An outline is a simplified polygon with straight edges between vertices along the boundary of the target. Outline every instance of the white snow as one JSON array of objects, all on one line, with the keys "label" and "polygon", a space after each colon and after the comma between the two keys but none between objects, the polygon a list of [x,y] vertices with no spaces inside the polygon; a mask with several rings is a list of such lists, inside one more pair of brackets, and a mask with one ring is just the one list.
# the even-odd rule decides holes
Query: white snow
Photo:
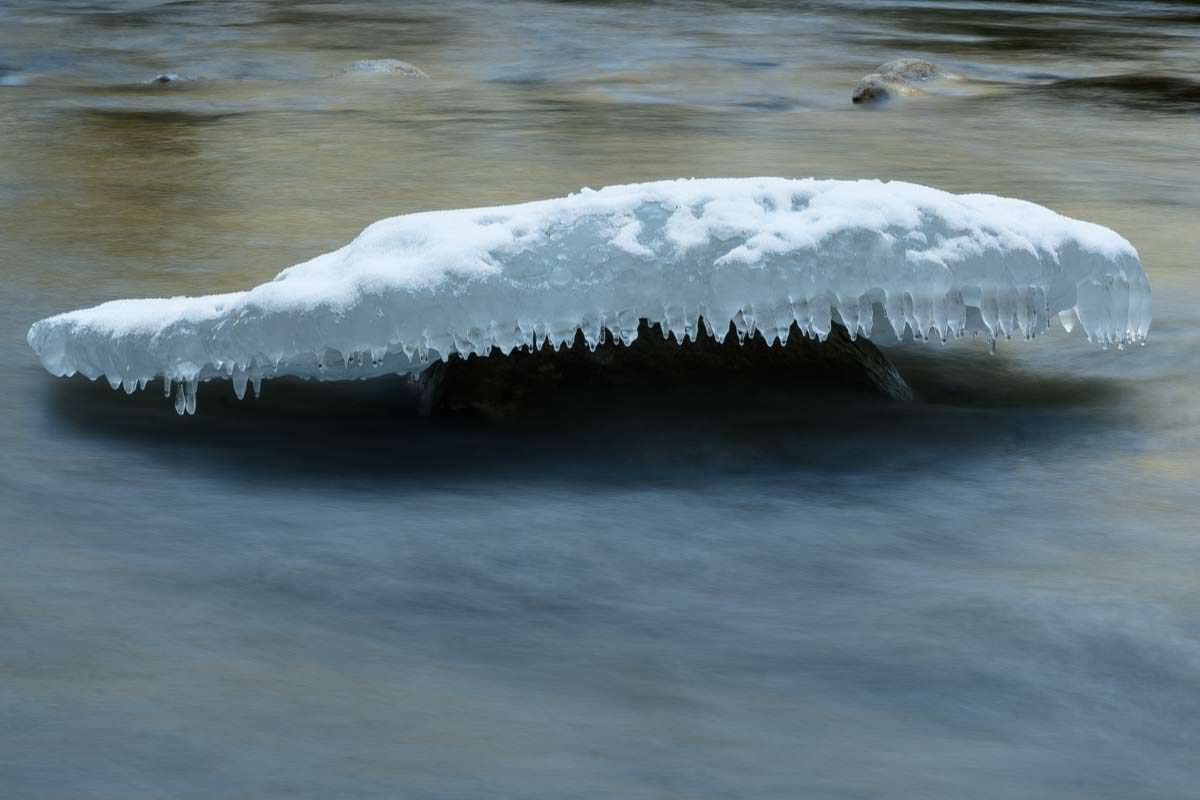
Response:
[{"label": "white snow", "polygon": [[871,336],[875,309],[884,312],[894,335],[943,338],[976,331],[992,339],[1036,336],[1055,318],[1079,323],[1090,339],[1105,345],[1142,341],[1150,325],[1150,288],[1133,245],[1109,228],[1065,217],[1030,202],[978,194],[957,195],[910,183],[751,178],[679,180],[584,190],[568,197],[507,206],[410,214],[375,222],[345,247],[284,270],[273,280],[247,291],[213,296],[118,300],[40,320],[31,327],[27,340],[53,375],[81,374],[133,391],[160,376],[168,393],[176,385],[180,412],[194,410],[196,382],[228,376],[239,396],[266,377],[285,375],[330,380],[419,371],[439,357],[544,343],[569,343],[578,328],[593,346],[606,328],[628,343],[643,317],[682,337],[693,333],[698,317],[720,332],[732,321],[740,331],[785,339],[793,320],[809,336],[823,337],[839,317],[854,335]]}]

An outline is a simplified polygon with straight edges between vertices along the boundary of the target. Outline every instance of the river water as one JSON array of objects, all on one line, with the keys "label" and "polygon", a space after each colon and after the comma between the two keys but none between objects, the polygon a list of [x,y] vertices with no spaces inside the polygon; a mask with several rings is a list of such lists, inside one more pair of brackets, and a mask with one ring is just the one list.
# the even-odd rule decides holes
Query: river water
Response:
[{"label": "river water", "polygon": [[[0,2],[0,796],[8,798],[527,798],[1200,797],[1200,271],[1200,15],[1192,3],[1153,2],[475,3],[101,2]],[[593,406],[572,402],[548,417],[498,425],[415,418],[398,379],[350,386],[267,384],[262,401],[237,403],[225,387],[202,386],[199,415],[177,419],[168,400],[45,375],[23,339],[36,318],[111,298],[238,290],[349,239],[373,219],[409,211],[521,201],[619,182],[715,175],[882,177],[1016,196],[1119,229],[1138,247],[1154,288],[1155,320],[1147,347],[1104,352],[1060,330],[1033,343],[898,346],[893,354],[923,399],[908,405],[731,387]],[[898,56],[929,57],[967,80],[875,111],[850,105],[850,88],[875,65]],[[403,58],[432,77],[346,73],[366,58]]]}]

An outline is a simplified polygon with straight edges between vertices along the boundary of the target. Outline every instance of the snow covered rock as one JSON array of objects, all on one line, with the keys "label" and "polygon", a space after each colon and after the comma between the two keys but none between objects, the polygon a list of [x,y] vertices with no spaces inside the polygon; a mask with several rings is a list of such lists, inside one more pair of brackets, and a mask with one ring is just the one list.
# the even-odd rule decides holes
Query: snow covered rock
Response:
[{"label": "snow covered rock", "polygon": [[284,374],[327,381],[421,371],[450,355],[573,343],[577,329],[593,348],[607,331],[626,344],[637,338],[640,319],[661,324],[664,332],[694,339],[699,318],[707,327],[786,341],[794,330],[823,340],[839,320],[851,336],[872,336],[878,318],[897,336],[945,338],[975,331],[993,339],[1036,336],[1057,316],[1069,329],[1077,320],[1091,341],[1120,345],[1144,339],[1150,323],[1150,288],[1133,245],[1108,228],[1067,218],[1033,203],[979,194],[957,195],[902,182],[750,178],[663,181],[582,191],[567,197],[508,206],[418,213],[377,221],[344,247],[282,271],[275,279],[245,292],[196,297],[120,300],[44,319],[32,325],[26,340],[54,375],[84,374],[132,392],[161,377],[181,412],[194,410],[196,383],[216,378],[230,379],[238,396],[267,377]]}]

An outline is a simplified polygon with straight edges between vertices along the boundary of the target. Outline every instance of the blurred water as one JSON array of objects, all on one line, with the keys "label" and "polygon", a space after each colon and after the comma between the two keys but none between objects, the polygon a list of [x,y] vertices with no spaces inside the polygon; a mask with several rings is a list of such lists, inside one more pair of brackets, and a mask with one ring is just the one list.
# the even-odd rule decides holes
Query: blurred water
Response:
[{"label": "blurred water", "polygon": [[[44,2],[0,2],[0,454],[0,795],[7,797],[1200,797],[1200,545],[1196,539],[1200,441],[1200,222],[1200,15],[1193,4],[1163,2],[423,3]],[[925,401],[909,407],[730,386],[707,397],[633,397],[497,427],[418,420],[399,381],[349,386],[268,385],[263,401],[239,403],[206,385],[199,417],[178,419],[164,400],[46,376],[22,341],[29,323],[47,314],[116,297],[236,290],[343,242],[384,214],[554,196],[582,187],[662,177],[760,174],[895,178],[1024,197],[1119,229],[1139,247],[1156,292],[1151,344],[1130,353],[1101,352],[1062,333],[988,357],[981,342],[895,352]],[[969,78],[950,91],[875,111],[851,106],[848,93],[861,74],[898,55],[928,57]],[[344,72],[361,58],[400,58],[424,68],[431,80]],[[148,83],[166,71],[187,80]]]}]

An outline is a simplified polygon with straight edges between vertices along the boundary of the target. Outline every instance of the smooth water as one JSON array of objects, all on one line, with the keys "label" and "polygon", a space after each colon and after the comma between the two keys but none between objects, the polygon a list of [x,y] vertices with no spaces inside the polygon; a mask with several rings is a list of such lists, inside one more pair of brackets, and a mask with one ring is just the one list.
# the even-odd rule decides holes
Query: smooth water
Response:
[{"label": "smooth water", "polygon": [[[477,3],[101,2],[0,2],[0,465],[0,795],[6,798],[423,797],[768,797],[1182,798],[1200,796],[1200,189],[1200,15],[1193,4],[1162,2]],[[1104,352],[1060,331],[1037,342],[901,347],[895,357],[925,400],[910,406],[735,386],[568,404],[554,415],[497,426],[414,418],[400,380],[344,386],[267,383],[263,400],[236,403],[227,387],[204,385],[199,416],[178,419],[166,399],[46,376],[23,341],[29,323],[47,314],[115,298],[246,288],[394,213],[556,196],[579,188],[665,176],[758,175],[895,178],[1022,197],[1117,228],[1138,246],[1155,290],[1155,321],[1147,347]],[[902,55],[927,57],[972,80],[882,110],[852,107],[850,88],[878,63]],[[431,80],[343,72],[359,58],[400,58],[424,68]],[[145,83],[163,71],[194,79],[163,85]]]}]

